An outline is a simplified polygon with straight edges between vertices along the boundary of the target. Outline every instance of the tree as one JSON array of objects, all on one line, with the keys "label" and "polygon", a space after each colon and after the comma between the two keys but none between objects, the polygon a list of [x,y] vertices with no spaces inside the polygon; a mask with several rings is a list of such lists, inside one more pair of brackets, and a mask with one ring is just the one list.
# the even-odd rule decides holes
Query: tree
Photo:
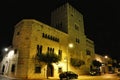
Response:
[{"label": "tree", "polygon": [[100,71],[100,67],[102,64],[102,63],[96,60],[93,60],[92,64],[94,65],[92,66],[96,66],[94,67],[96,68],[91,70],[96,70],[97,74],[101,74]]},{"label": "tree", "polygon": [[102,65],[101,62],[97,61],[98,60],[93,60],[92,64],[96,67],[98,68],[99,67]]},{"label": "tree", "polygon": [[44,54],[39,54],[37,55],[38,59],[38,61],[40,61],[44,62],[48,64],[55,63],[61,60],[60,59],[60,58],[57,54],[53,53],[48,53]]},{"label": "tree", "polygon": [[117,62],[114,58],[112,61],[112,65],[114,68],[117,67]]},{"label": "tree", "polygon": [[[60,56],[56,55],[58,54],[52,53],[48,53],[44,54],[42,53],[38,53],[37,56],[37,60],[41,62],[41,61],[47,64],[47,66],[53,64],[51,63],[55,63],[59,61],[60,61]],[[48,79],[48,74],[47,77]]]},{"label": "tree", "polygon": [[74,58],[71,58],[70,61],[71,61],[71,65],[75,67],[80,67],[80,66],[85,64],[86,63],[82,60]]}]

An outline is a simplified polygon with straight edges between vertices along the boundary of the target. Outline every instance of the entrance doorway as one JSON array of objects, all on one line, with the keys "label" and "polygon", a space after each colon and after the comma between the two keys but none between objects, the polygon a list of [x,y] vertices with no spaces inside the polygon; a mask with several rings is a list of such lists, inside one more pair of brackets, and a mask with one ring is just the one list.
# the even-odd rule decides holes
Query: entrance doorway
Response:
[{"label": "entrance doorway", "polygon": [[2,70],[2,74],[4,74],[5,66],[6,65],[3,65]]},{"label": "entrance doorway", "polygon": [[47,76],[49,77],[53,77],[54,73],[54,70],[53,65],[49,64],[48,66],[47,64]]}]

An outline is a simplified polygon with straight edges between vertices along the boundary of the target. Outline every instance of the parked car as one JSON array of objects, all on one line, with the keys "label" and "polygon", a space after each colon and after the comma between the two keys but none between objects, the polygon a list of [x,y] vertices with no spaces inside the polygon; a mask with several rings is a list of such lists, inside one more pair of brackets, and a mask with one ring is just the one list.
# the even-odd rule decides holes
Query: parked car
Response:
[{"label": "parked car", "polygon": [[67,80],[74,79],[78,79],[78,75],[75,73],[71,71],[65,71],[67,72],[63,72],[60,74],[59,75],[60,80],[67,79]]},{"label": "parked car", "polygon": [[91,73],[89,74],[93,76],[97,74],[96,70],[92,70],[88,73]]},{"label": "parked car", "polygon": [[117,75],[120,76],[120,68],[118,68]]}]

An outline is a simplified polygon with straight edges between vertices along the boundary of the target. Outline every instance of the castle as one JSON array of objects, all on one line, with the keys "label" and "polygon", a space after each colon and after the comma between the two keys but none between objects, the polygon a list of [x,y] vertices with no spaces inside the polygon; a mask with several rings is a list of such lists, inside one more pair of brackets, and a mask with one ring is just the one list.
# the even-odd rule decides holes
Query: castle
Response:
[{"label": "castle", "polygon": [[[51,26],[48,25],[34,19],[24,19],[17,23],[15,27],[14,32],[12,43],[12,47],[8,48],[13,51],[11,55],[9,55],[10,51],[8,51],[8,55],[5,56],[2,62],[1,69],[4,75],[12,76],[17,77],[31,79],[35,79],[46,78],[46,74],[47,75],[50,77],[58,77],[60,72],[65,71],[72,71],[80,75],[81,74],[87,74],[89,71],[92,65],[92,63],[91,63],[94,58],[94,53],[95,55],[94,48],[94,42],[85,36],[84,24],[83,15],[77,10],[68,3],[66,3],[58,8],[52,12],[51,17]],[[41,62],[42,63],[38,63],[35,59],[35,57],[38,51],[38,48],[40,52],[45,54],[46,52],[51,51],[61,56],[61,61],[60,61],[57,63],[52,63],[52,64],[48,66],[45,64]],[[71,59],[80,60],[78,61],[82,63],[79,67],[73,67],[75,66],[71,65]]]}]

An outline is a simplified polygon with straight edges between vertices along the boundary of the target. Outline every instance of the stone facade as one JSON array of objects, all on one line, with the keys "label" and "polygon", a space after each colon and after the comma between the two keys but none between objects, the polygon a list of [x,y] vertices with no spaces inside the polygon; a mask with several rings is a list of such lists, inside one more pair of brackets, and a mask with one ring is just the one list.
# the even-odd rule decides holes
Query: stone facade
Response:
[{"label": "stone facade", "polygon": [[[19,69],[20,73],[24,70],[24,71],[27,70],[26,72],[28,77],[29,78],[33,76],[30,76],[34,74],[36,76],[34,76],[35,78],[40,77],[45,77],[46,71],[46,66],[42,67],[41,72],[44,72],[42,75],[42,73],[40,74],[36,74],[34,73],[35,65],[38,65],[34,63],[36,63],[34,59],[37,53],[37,46],[41,46],[42,48],[42,53],[46,53],[48,51],[48,47],[54,49],[54,51],[57,55],[60,49],[61,51],[62,49],[62,57],[63,59],[65,55],[66,56],[67,51],[67,47],[68,41],[67,43],[68,36],[67,34],[53,28],[47,25],[42,23],[35,20],[29,20],[31,19],[27,20],[23,20],[19,23],[16,25],[15,30],[15,31],[13,39],[13,46],[17,48],[18,50],[19,48],[19,58],[20,58],[18,62],[18,64],[20,60],[20,63],[22,59],[23,65],[22,63]],[[21,77],[23,75],[22,73]],[[57,70],[56,68],[55,70]],[[44,74],[45,76],[43,76]],[[64,68],[63,69],[64,71]],[[45,72],[44,71],[45,69]],[[56,72],[57,74],[57,71]]]},{"label": "stone facade", "polygon": [[[24,19],[18,23],[15,27],[13,39],[13,47],[19,51],[19,56],[16,64],[17,66],[14,76],[16,77],[33,79],[46,78],[46,74],[47,75],[50,77],[58,77],[60,72],[69,70],[74,72],[80,75],[80,74],[84,74],[88,73],[89,69],[91,65],[91,62],[94,58],[94,42],[86,37],[84,30],[83,17],[83,15],[77,10],[67,3],[53,11],[51,17],[51,24],[52,26],[47,25],[39,21],[32,19]],[[35,58],[38,51],[38,47],[40,49],[41,53],[45,54],[48,51],[52,49],[57,55],[62,55],[62,58],[60,62],[56,63],[54,63],[47,68],[46,64],[42,62],[40,63],[39,64]],[[71,59],[76,59],[82,61],[81,66],[77,67],[73,67],[73,65],[71,65]],[[74,47],[70,47],[69,44],[72,44],[73,46]]]}]

